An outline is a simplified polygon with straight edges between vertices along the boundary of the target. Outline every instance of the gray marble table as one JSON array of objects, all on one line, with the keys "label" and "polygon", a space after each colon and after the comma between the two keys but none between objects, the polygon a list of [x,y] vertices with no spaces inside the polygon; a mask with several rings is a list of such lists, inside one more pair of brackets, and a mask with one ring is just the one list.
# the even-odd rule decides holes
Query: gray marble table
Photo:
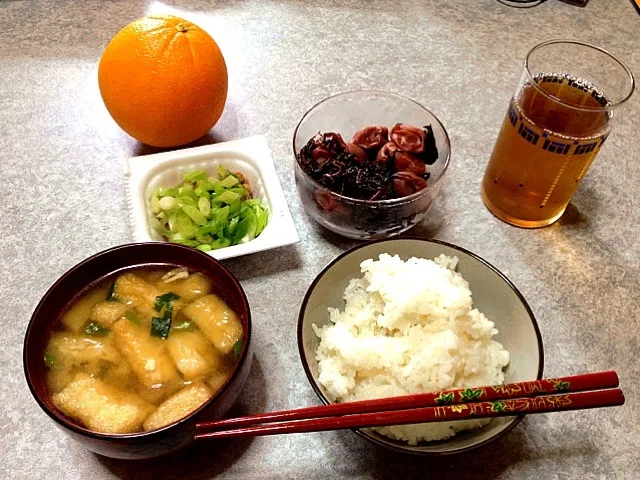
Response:
[{"label": "gray marble table", "polygon": [[[585,9],[552,0],[532,9],[512,9],[493,0],[407,1],[208,1],[186,0],[144,1],[0,1],[0,191],[2,219],[0,294],[3,321],[0,342],[0,479],[195,478],[404,478],[631,479],[640,476],[640,315],[640,210],[638,206],[640,97],[636,94],[575,197],[566,215],[550,228],[529,231],[507,226],[490,215],[479,198],[480,180],[528,48],[548,38],[570,37],[601,45],[622,57],[640,75],[640,18],[629,0],[592,0]],[[189,18],[212,32],[226,56],[231,80],[228,103],[221,122],[199,144],[265,134],[302,241],[298,245],[224,262],[245,287],[255,319],[255,364],[234,415],[318,404],[298,359],[295,331],[297,311],[308,284],[324,265],[354,243],[317,228],[304,213],[295,191],[290,145],[294,126],[306,109],[329,94],[360,88],[386,89],[407,95],[432,108],[448,129],[452,142],[452,163],[442,196],[430,219],[410,233],[445,240],[474,251],[502,270],[523,292],[539,320],[545,344],[547,376],[611,368],[618,371],[628,400],[624,408],[529,417],[507,436],[483,448],[461,456],[422,459],[383,452],[348,431],[272,437],[208,444],[167,458],[133,463],[101,458],[80,447],[58,430],[32,399],[24,379],[21,360],[23,335],[29,318],[41,295],[65,270],[95,252],[132,240],[126,217],[122,158],[154,151],[125,135],[110,118],[98,94],[96,64],[106,43],[126,23],[148,13],[174,13]]]}]

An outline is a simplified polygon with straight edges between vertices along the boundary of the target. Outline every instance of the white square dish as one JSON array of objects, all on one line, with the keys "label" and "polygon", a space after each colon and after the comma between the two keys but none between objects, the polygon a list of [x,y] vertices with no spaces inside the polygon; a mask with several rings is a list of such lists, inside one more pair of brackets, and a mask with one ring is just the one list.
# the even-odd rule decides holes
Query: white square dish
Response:
[{"label": "white square dish", "polygon": [[124,171],[126,182],[128,209],[134,240],[140,242],[164,241],[159,234],[152,229],[149,221],[151,213],[150,197],[153,191],[159,187],[173,187],[182,182],[182,177],[184,173],[196,170],[204,170],[211,175],[215,174],[220,163],[230,171],[238,171],[246,177],[253,190],[253,197],[261,200],[269,208],[269,219],[266,226],[259,236],[248,242],[205,252],[215,258],[221,260],[297,243],[299,238],[275,169],[266,140],[263,136],[255,136],[244,139],[199,147],[128,158],[125,162]]}]

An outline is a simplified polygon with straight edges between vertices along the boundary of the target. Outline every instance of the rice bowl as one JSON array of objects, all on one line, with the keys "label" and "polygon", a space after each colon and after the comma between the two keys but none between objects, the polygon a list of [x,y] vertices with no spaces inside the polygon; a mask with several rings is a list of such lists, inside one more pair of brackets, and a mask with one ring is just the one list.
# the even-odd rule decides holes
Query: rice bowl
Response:
[{"label": "rice bowl", "polygon": [[[360,264],[368,259],[378,259],[380,254],[398,255],[405,261],[412,257],[432,259],[442,254],[459,259],[456,269],[468,283],[473,295],[473,306],[494,323],[498,332],[492,339],[502,344],[509,353],[509,363],[504,369],[504,383],[512,383],[543,378],[544,355],[541,335],[534,315],[525,299],[509,279],[479,256],[467,250],[445,242],[414,237],[402,237],[372,241],[357,246],[337,256],[313,279],[301,304],[298,319],[298,346],[302,365],[312,388],[324,404],[336,403],[319,380],[319,365],[317,354],[320,340],[313,326],[320,328],[332,324],[328,308],[345,309],[344,292],[353,278],[362,277]],[[525,416],[496,417],[483,427],[461,432],[443,441],[422,441],[415,445],[409,445],[408,441],[393,439],[373,429],[363,428],[351,429],[354,433],[371,443],[397,452],[424,455],[446,455],[468,451],[502,437],[515,428]]]},{"label": "rice bowl", "polygon": [[[458,258],[441,255],[431,260],[413,257],[404,262],[399,256],[383,253],[377,260],[367,259],[360,265],[363,276],[351,280],[344,292],[345,309],[329,308],[330,323],[322,327],[312,326],[320,340],[317,350],[319,380],[332,401],[343,402],[498,384],[504,383],[503,369],[509,362],[509,354],[500,343],[491,338],[498,333],[493,323],[472,305],[472,295],[468,282],[455,270]],[[410,446],[425,441],[444,440],[463,430],[478,428],[488,423],[486,418],[460,421],[382,427],[375,430],[391,439],[406,441]]]}]

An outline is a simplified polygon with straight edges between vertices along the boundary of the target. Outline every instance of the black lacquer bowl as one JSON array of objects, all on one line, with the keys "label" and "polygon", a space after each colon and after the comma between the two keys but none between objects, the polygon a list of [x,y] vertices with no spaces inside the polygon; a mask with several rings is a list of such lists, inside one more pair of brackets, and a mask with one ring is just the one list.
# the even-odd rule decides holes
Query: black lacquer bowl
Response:
[{"label": "black lacquer bowl", "polygon": [[[96,254],[73,267],[51,286],[34,311],[26,332],[23,353],[24,371],[29,388],[40,406],[64,432],[93,452],[109,457],[125,459],[138,459],[154,457],[174,451],[193,442],[196,422],[219,419],[227,412],[237,399],[247,380],[253,357],[251,319],[249,305],[245,294],[237,279],[221,263],[198,250],[174,244],[157,242],[122,245]],[[92,432],[63,414],[52,404],[46,385],[46,366],[43,360],[43,353],[48,342],[52,324],[67,304],[89,284],[115,272],[135,267],[152,266],[184,266],[193,271],[199,271],[213,279],[213,291],[227,302],[237,315],[243,326],[245,338],[238,362],[231,376],[212,398],[199,408],[173,424],[154,431],[129,434],[109,434]]]}]

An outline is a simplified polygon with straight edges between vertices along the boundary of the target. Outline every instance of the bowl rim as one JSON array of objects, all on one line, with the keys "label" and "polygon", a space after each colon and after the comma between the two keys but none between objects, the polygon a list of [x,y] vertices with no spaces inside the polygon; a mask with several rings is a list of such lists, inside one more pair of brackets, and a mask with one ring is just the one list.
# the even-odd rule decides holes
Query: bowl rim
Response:
[{"label": "bowl rim", "polygon": [[[426,195],[433,188],[443,180],[450,164],[451,154],[451,143],[449,135],[446,129],[438,117],[428,108],[416,101],[404,95],[388,91],[372,89],[357,89],[331,95],[317,102],[305,112],[295,127],[292,140],[292,148],[295,166],[314,187],[323,191],[344,202],[355,204],[364,205],[377,206],[381,205],[388,206],[409,203],[416,199]],[[411,103],[418,107],[434,118],[435,122],[443,132],[447,149],[447,153],[441,174],[434,180],[430,178],[427,188],[424,188],[408,196],[397,198],[382,200],[366,200],[350,197],[334,192],[319,184],[303,170],[298,159],[298,154],[296,151],[296,138],[300,127],[304,120],[313,112],[324,103],[344,97],[348,97],[355,94],[374,94],[384,96]]]},{"label": "bowl rim", "polygon": [[[303,344],[302,326],[308,302],[317,285],[325,274],[339,261],[357,251],[373,244],[409,240],[443,245],[466,254],[483,264],[495,273],[507,284],[520,300],[531,320],[536,336],[538,348],[538,363],[537,380],[541,379],[543,375],[544,363],[544,350],[541,332],[534,314],[523,295],[511,281],[498,269],[478,255],[462,247],[444,241],[433,239],[427,239],[416,236],[404,236],[400,237],[380,239],[369,241],[351,248],[339,255],[325,266],[322,270],[314,279],[308,288],[300,307],[297,328],[297,339],[299,356],[308,381],[316,394],[325,405],[331,404],[319,387],[310,370],[309,364],[305,359]],[[440,451],[421,451],[409,450],[401,446],[390,444],[380,440],[373,436],[368,434],[361,429],[350,429],[355,433],[373,444],[405,454],[424,456],[442,456],[463,453],[483,446],[507,434],[521,422],[525,415],[517,415],[504,429],[479,443],[454,450]]]},{"label": "bowl rim", "polygon": [[[177,428],[193,418],[212,404],[229,388],[233,380],[240,372],[240,367],[247,359],[252,330],[250,305],[245,292],[240,283],[233,273],[218,260],[196,249],[182,245],[165,242],[136,242],[115,246],[96,253],[76,264],[63,273],[47,290],[40,300],[33,312],[24,335],[22,360],[24,375],[30,391],[33,397],[44,412],[59,425],[75,433],[96,439],[109,440],[121,440],[142,439],[159,435],[168,430]],[[111,254],[116,251],[134,248],[144,248],[150,245],[162,245],[162,248],[166,248],[197,252],[202,258],[203,262],[211,262],[217,264],[228,274],[234,285],[239,290],[243,302],[247,309],[247,328],[240,357],[231,375],[224,385],[208,400],[199,407],[177,421],[155,430],[123,434],[96,432],[81,426],[67,419],[65,415],[53,410],[41,399],[33,385],[32,374],[28,368],[27,353],[27,346],[34,333],[34,320],[41,309],[46,299],[74,272],[97,259]],[[125,268],[147,265],[143,263],[138,263],[134,260],[132,264]]]}]

